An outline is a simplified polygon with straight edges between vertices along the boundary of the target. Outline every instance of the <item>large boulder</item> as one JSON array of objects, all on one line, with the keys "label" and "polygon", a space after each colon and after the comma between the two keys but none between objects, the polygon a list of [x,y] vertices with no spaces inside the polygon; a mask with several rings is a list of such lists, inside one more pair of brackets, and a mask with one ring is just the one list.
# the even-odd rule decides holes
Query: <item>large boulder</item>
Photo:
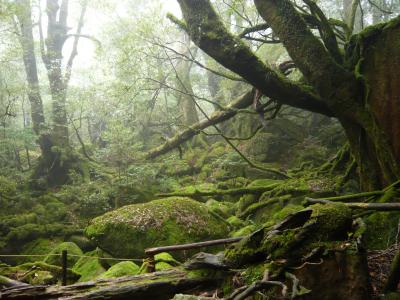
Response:
[{"label": "large boulder", "polygon": [[182,197],[171,197],[140,204],[128,205],[107,213],[92,220],[86,230],[86,235],[96,243],[101,248],[116,257],[139,258],[144,256],[144,249],[150,247],[170,245],[195,242],[219,238],[223,238],[228,236],[228,228],[226,222],[210,213],[205,205],[188,198]]}]

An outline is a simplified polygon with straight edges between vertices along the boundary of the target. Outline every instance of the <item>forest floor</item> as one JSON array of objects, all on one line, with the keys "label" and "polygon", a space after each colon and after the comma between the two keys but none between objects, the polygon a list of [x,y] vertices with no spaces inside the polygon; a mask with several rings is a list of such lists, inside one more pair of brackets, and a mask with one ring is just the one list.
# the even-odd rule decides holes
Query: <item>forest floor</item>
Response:
[{"label": "forest floor", "polygon": [[378,297],[381,293],[384,285],[387,280],[388,276],[390,272],[390,268],[394,257],[400,248],[400,244],[395,244],[383,250],[374,250],[368,251],[368,265],[370,278],[371,282],[372,294],[373,297]]}]

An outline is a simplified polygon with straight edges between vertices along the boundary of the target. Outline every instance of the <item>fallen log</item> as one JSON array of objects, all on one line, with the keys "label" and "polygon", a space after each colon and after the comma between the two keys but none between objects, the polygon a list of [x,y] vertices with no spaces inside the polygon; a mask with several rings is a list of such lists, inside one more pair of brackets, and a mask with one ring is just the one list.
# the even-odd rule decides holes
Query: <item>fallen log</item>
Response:
[{"label": "fallen log", "polygon": [[239,241],[243,239],[243,237],[237,237],[235,238],[231,238],[215,240],[208,241],[195,243],[176,245],[157,247],[146,249],[145,252],[148,255],[154,255],[158,253],[176,251],[189,250],[212,246],[219,245],[234,243]]},{"label": "fallen log", "polygon": [[254,91],[250,90],[235,100],[223,110],[219,110],[213,113],[209,118],[210,119],[205,119],[193,125],[181,132],[177,134],[162,145],[151,150],[146,154],[145,159],[152,159],[159,156],[164,154],[172,150],[188,140],[202,132],[206,128],[218,124],[231,118],[235,116],[238,112],[238,110],[243,109],[249,106],[253,103],[254,95]]},{"label": "fallen log", "polygon": [[28,286],[28,284],[26,283],[11,279],[7,277],[0,275],[0,287],[7,287],[7,288],[11,287],[15,287]]},{"label": "fallen log", "polygon": [[[346,202],[342,203],[342,204],[350,208],[355,209],[371,210],[378,211],[400,211],[400,203],[372,203],[352,202],[353,203]],[[307,205],[320,203],[323,204],[331,204],[336,202],[322,199],[315,199],[306,197],[305,199]]]},{"label": "fallen log", "polygon": [[262,193],[266,191],[269,191],[280,185],[280,183],[274,183],[269,185],[263,186],[259,186],[239,188],[234,189],[222,190],[217,189],[215,190],[207,190],[203,191],[196,189],[189,191],[178,191],[170,193],[162,193],[155,195],[158,197],[173,197],[177,196],[182,197],[192,197],[211,196],[237,195],[252,194],[257,194]]},{"label": "fallen log", "polygon": [[57,299],[72,300],[113,299],[124,299],[141,300],[145,299],[160,300],[165,300],[173,298],[175,294],[179,293],[192,292],[197,290],[214,288],[219,285],[220,281],[215,278],[206,278],[204,277],[194,278],[183,271],[174,269],[174,270],[134,276],[130,276],[113,279],[105,279],[66,286],[27,286],[19,287],[3,290],[0,294],[2,300],[7,299],[23,299],[27,300],[42,299]]}]

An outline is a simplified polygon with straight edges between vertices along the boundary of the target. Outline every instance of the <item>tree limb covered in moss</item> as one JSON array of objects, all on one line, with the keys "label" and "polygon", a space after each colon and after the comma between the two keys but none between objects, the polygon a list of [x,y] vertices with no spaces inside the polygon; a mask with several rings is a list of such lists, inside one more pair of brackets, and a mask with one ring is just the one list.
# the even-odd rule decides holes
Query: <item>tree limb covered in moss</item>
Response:
[{"label": "tree limb covered in moss", "polygon": [[[346,90],[344,87],[348,85],[355,85],[355,77],[338,64],[336,62],[321,42],[311,31],[308,27],[306,22],[296,10],[291,2],[288,0],[275,1],[271,0],[255,0],[254,2],[258,11],[261,16],[271,27],[274,32],[280,39],[296,65],[303,74],[307,80],[316,90],[326,104],[334,109],[338,102],[344,99],[339,95],[342,91],[339,87],[343,85],[343,92]],[[344,106],[342,102],[340,106],[343,112]],[[336,91],[340,93],[336,95],[332,91]]]},{"label": "tree limb covered in moss", "polygon": [[203,129],[230,119],[238,113],[237,109],[242,109],[247,107],[251,105],[253,101],[254,95],[254,91],[249,91],[235,100],[229,105],[228,105],[226,110],[219,110],[214,112],[209,118],[209,120],[205,119],[193,125],[181,132],[177,134],[172,138],[168,140],[162,145],[150,151],[146,154],[145,159],[151,159],[157,157],[166,153],[174,149],[183,143],[187,141],[193,137],[199,134]]},{"label": "tree limb covered in moss", "polygon": [[309,6],[311,13],[319,20],[317,27],[320,33],[320,35],[323,41],[325,46],[336,62],[340,64],[343,63],[343,58],[338,45],[335,34],[327,18],[323,12],[315,2],[311,0],[303,0]]},{"label": "tree limb covered in moss", "polygon": [[212,287],[218,287],[222,280],[218,278],[190,277],[186,272],[175,270],[159,272],[135,276],[128,276],[111,279],[103,279],[95,281],[84,282],[66,286],[25,286],[13,288],[2,291],[2,299],[62,299],[83,299],[87,300],[102,299],[130,299],[134,300],[151,299],[155,300],[170,299],[177,293],[191,292]]},{"label": "tree limb covered in moss", "polygon": [[260,194],[266,191],[269,191],[277,187],[280,183],[275,183],[270,185],[264,186],[259,186],[240,188],[224,190],[219,190],[219,189],[203,191],[196,189],[191,190],[193,191],[178,191],[170,193],[162,193],[155,195],[158,197],[170,197],[174,196],[187,197],[212,196],[234,195],[253,194]]},{"label": "tree limb covered in moss", "polygon": [[248,34],[251,33],[263,30],[269,29],[271,27],[266,23],[262,23],[251,27],[249,27],[243,30],[238,36],[238,37],[243,38]]},{"label": "tree limb covered in moss", "polygon": [[[348,203],[344,202],[343,204],[348,207],[354,209],[370,210],[377,211],[400,211],[400,203],[372,203],[354,202]],[[325,200],[309,198],[306,198],[307,205],[308,204],[317,204],[315,203],[328,204],[334,203],[336,202]]]},{"label": "tree limb covered in moss", "polygon": [[252,85],[258,89],[265,95],[283,104],[327,115],[328,116],[335,116],[332,112],[322,100],[311,91],[310,87],[297,84],[283,77],[263,63],[239,38],[233,36],[225,27],[208,0],[179,0],[188,32],[193,42],[201,49],[222,65],[244,78]]}]

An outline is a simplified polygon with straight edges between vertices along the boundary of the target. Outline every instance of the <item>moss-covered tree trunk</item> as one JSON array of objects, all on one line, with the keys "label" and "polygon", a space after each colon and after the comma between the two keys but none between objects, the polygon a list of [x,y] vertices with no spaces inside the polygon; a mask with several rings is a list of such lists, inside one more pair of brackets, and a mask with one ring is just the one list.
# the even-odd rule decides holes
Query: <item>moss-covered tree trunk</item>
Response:
[{"label": "moss-covered tree trunk", "polygon": [[[352,153],[358,164],[362,188],[368,190],[385,186],[400,177],[399,158],[399,95],[400,97],[398,70],[399,64],[400,16],[386,24],[379,25],[353,36],[347,48],[346,55],[342,55],[334,32],[327,19],[313,1],[305,1],[313,13],[314,25],[301,15],[289,0],[255,0],[254,3],[259,14],[267,23],[279,39],[304,77],[306,83],[287,80],[280,73],[273,70],[261,61],[238,37],[233,35],[227,30],[208,0],[179,0],[186,24],[177,23],[188,32],[194,42],[204,51],[225,67],[240,75],[265,95],[280,103],[337,118],[344,128],[350,143]],[[316,25],[320,34],[320,38],[313,34],[310,28]]]},{"label": "moss-covered tree trunk", "polygon": [[382,187],[392,182],[399,177],[400,151],[400,77],[398,76],[400,68],[400,19],[398,18],[389,23],[377,25],[353,37],[348,48],[349,61],[353,61],[351,67],[362,83],[359,94],[362,99],[364,108],[368,117],[365,121],[354,124],[342,121],[351,145],[352,152],[358,163],[361,182],[364,189],[370,189]]},{"label": "moss-covered tree trunk", "polygon": [[66,107],[67,88],[71,73],[72,64],[77,52],[77,45],[82,25],[87,3],[84,2],[71,55],[67,64],[64,76],[62,70],[62,52],[64,44],[67,38],[68,26],[67,28],[68,7],[69,3],[65,0],[60,4],[55,0],[49,0],[46,7],[48,19],[47,36],[44,42],[41,17],[39,21],[40,43],[42,58],[47,70],[52,100],[52,116],[53,124],[52,129],[46,128],[39,84],[34,43],[31,5],[30,1],[21,0],[17,2],[19,7],[16,13],[21,31],[21,43],[26,74],[29,88],[28,95],[31,105],[31,109],[34,131],[38,135],[41,152],[41,156],[33,174],[33,179],[38,183],[37,179],[45,179],[40,181],[40,187],[53,186],[64,184],[69,180],[69,174],[72,169],[84,174],[79,157],[73,152],[69,145],[68,125]]}]

